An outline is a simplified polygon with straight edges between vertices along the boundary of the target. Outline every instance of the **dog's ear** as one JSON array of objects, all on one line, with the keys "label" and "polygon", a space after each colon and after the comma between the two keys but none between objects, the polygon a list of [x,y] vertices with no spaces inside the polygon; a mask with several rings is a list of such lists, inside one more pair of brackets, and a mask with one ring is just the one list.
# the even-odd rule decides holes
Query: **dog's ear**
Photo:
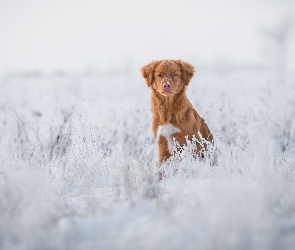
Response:
[{"label": "dog's ear", "polygon": [[181,69],[181,78],[183,83],[187,86],[189,83],[195,72],[195,67],[190,64],[181,60],[176,60],[176,61],[179,65]]},{"label": "dog's ear", "polygon": [[152,62],[146,65],[141,69],[142,75],[146,82],[148,87],[150,87],[152,85],[154,78],[154,71],[156,67],[157,66],[159,61],[152,61]]}]

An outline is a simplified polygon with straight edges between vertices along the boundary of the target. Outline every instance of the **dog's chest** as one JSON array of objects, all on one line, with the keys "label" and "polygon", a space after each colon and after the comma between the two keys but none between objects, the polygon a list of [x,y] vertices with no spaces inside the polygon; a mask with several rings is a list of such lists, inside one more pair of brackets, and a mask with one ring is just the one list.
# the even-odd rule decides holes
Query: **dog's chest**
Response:
[{"label": "dog's chest", "polygon": [[173,134],[181,133],[181,130],[173,125],[174,124],[169,123],[167,124],[158,126],[157,131],[156,137],[156,141],[159,142],[160,136],[162,136],[166,139],[168,146],[168,150],[171,151],[172,151],[174,143],[173,140]]}]

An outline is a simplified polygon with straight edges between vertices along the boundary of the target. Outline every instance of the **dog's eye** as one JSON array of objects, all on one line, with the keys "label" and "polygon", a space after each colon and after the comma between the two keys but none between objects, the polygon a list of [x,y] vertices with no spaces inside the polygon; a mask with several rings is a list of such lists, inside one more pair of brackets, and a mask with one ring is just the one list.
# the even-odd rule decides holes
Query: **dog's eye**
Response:
[{"label": "dog's eye", "polygon": [[174,72],[173,77],[177,77],[178,75],[179,74],[175,73]]},{"label": "dog's eye", "polygon": [[160,72],[157,76],[161,78],[162,76],[162,74]]}]

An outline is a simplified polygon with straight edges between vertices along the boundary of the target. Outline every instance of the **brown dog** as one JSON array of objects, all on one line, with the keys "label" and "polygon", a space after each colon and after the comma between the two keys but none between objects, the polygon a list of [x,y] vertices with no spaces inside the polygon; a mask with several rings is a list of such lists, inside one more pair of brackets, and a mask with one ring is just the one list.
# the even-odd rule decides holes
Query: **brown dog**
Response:
[{"label": "brown dog", "polygon": [[[203,138],[211,142],[213,141],[213,138],[208,127],[205,122],[194,109],[187,97],[185,91],[195,71],[192,65],[181,60],[160,60],[158,61],[153,61],[142,68],[142,74],[148,86],[152,90],[151,101],[152,106],[151,109],[153,118],[152,125],[153,134],[158,144],[158,155],[160,164],[171,156],[171,152],[174,144],[173,139],[174,138],[182,145],[186,144],[185,135],[191,141],[194,135],[200,141],[199,131]],[[197,143],[197,152],[199,156],[202,149],[201,145]]]}]

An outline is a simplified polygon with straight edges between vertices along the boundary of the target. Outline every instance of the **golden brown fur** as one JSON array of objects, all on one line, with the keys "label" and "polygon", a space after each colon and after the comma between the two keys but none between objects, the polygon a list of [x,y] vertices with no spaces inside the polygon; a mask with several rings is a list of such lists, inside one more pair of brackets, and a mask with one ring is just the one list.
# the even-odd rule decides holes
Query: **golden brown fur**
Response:
[{"label": "golden brown fur", "polygon": [[[170,157],[169,140],[167,133],[174,137],[183,146],[186,142],[185,135],[190,141],[194,135],[199,140],[198,132],[200,132],[203,138],[209,141],[213,141],[213,138],[208,127],[205,122],[194,109],[187,97],[185,91],[195,71],[193,66],[181,60],[160,60],[158,61],[154,61],[146,65],[142,69],[142,75],[150,88],[152,93],[151,95],[152,127],[154,137],[158,142],[158,152],[159,162],[161,163]],[[163,127],[165,127],[167,131],[162,133],[158,130]],[[197,148],[198,153],[202,148],[198,143]]]}]

